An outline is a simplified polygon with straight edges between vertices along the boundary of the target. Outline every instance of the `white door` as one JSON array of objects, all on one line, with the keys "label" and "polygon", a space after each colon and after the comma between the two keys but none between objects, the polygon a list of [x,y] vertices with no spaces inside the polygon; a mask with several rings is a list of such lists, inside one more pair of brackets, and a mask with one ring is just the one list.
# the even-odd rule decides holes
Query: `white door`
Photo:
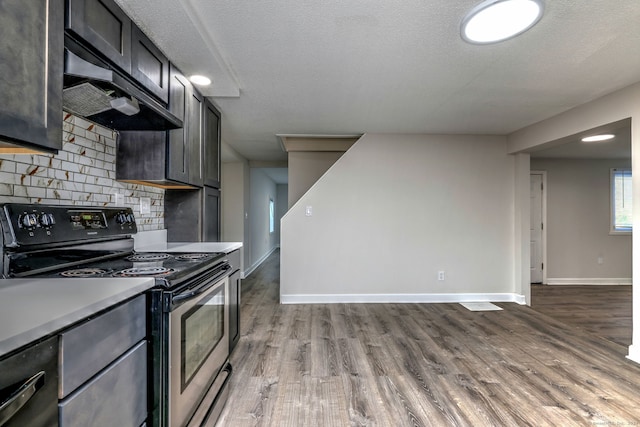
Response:
[{"label": "white door", "polygon": [[530,178],[530,244],[531,266],[531,283],[543,283],[543,227],[544,227],[543,220],[543,174],[537,173],[531,173]]}]

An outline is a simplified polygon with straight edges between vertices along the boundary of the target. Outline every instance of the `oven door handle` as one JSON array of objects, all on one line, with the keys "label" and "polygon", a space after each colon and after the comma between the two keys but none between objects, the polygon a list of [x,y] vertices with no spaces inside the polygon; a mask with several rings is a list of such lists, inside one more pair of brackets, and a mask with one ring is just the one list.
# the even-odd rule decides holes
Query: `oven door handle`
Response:
[{"label": "oven door handle", "polygon": [[0,408],[0,425],[2,425],[13,417],[45,384],[45,371],[41,371],[28,379],[16,389],[6,401],[1,403]]},{"label": "oven door handle", "polygon": [[206,281],[205,283],[197,287],[172,297],[171,300],[172,305],[194,298],[208,290],[211,286],[211,283],[215,283],[225,276],[226,272],[231,269],[231,266],[227,264],[227,265],[221,267],[221,272],[211,279]]}]

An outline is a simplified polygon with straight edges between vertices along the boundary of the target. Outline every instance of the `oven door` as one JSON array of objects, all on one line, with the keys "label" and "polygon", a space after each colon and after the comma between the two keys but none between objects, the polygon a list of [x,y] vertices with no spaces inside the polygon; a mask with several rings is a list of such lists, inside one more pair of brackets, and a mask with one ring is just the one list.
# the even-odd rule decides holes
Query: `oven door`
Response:
[{"label": "oven door", "polygon": [[183,294],[175,294],[172,299],[173,303],[169,316],[170,343],[169,378],[169,414],[170,426],[184,426],[197,408],[208,389],[226,362],[229,354],[228,337],[229,332],[228,317],[229,308],[228,297],[228,276],[204,284]]}]

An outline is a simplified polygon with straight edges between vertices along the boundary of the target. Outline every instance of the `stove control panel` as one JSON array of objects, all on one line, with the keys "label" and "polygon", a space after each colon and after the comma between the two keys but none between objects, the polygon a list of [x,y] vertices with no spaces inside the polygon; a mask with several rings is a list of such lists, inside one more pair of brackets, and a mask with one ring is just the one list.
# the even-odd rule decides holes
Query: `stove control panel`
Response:
[{"label": "stove control panel", "polygon": [[82,229],[86,230],[99,229],[107,229],[107,221],[104,213],[100,210],[69,210],[68,212],[71,224],[74,229]]},{"label": "stove control panel", "polygon": [[24,245],[51,244],[82,240],[89,240],[128,236],[137,232],[137,228],[133,211],[129,208],[88,207],[78,206],[73,207],[52,205],[23,204],[10,203],[1,206],[0,215],[4,247],[19,247]]}]

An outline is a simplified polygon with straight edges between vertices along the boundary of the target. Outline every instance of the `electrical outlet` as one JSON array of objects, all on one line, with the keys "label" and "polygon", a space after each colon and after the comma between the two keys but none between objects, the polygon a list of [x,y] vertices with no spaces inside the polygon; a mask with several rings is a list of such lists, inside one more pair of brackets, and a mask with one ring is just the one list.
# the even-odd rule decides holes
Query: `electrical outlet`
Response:
[{"label": "electrical outlet", "polygon": [[124,206],[124,194],[118,193],[114,193],[114,203],[116,207],[120,207]]},{"label": "electrical outlet", "polygon": [[438,281],[444,281],[445,279],[445,271],[438,271],[437,277],[438,275]]},{"label": "electrical outlet", "polygon": [[150,214],[150,198],[146,197],[141,197],[140,200],[140,213],[143,214]]}]

